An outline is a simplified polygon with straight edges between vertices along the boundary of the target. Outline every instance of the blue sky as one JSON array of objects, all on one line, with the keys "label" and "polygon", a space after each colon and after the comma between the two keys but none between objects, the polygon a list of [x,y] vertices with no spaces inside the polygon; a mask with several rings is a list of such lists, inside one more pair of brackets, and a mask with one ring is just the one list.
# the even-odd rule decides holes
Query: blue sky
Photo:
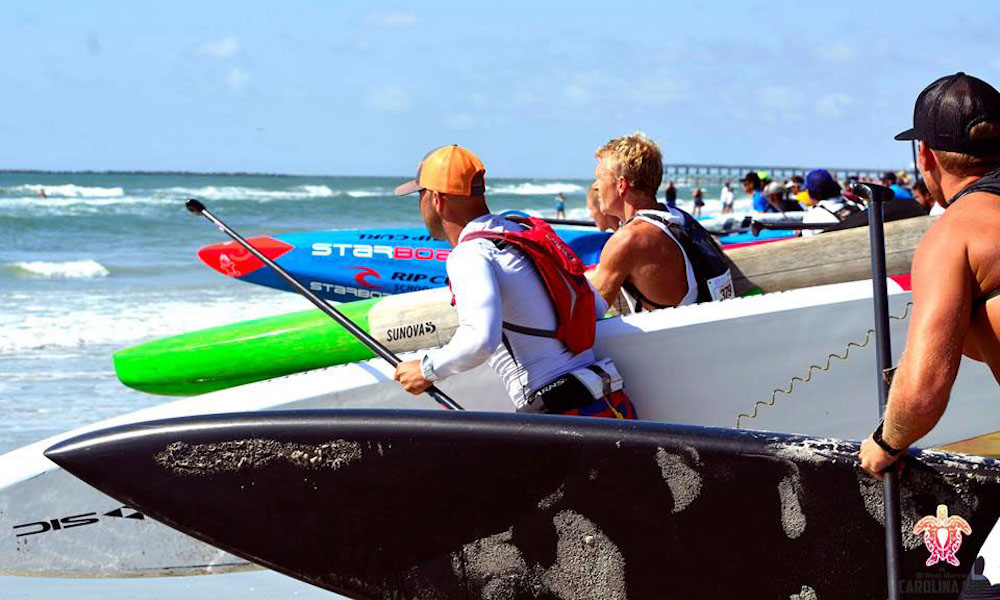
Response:
[{"label": "blue sky", "polygon": [[461,2],[158,2],[59,2],[7,0],[0,9],[0,54],[3,58],[0,168],[249,171],[342,175],[408,175],[428,148],[456,142],[478,151],[492,176],[587,177],[593,170],[593,149],[611,137],[641,129],[660,143],[667,162],[730,163],[841,167],[907,167],[911,161],[909,147],[891,136],[909,125],[914,98],[933,79],[960,69],[1000,86],[1000,46],[994,42],[1000,2],[698,2]]}]

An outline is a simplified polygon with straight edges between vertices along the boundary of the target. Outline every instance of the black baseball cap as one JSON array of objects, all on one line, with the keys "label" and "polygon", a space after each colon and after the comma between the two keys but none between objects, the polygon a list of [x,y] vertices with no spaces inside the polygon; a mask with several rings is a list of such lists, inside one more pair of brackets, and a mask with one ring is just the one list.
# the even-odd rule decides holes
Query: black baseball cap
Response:
[{"label": "black baseball cap", "polygon": [[938,79],[923,90],[917,98],[914,110],[913,127],[895,136],[896,140],[923,140],[931,149],[974,155],[1000,149],[1000,140],[990,140],[984,144],[974,144],[970,139],[969,133],[974,126],[985,121],[994,121],[1000,124],[1000,92],[987,83],[977,78],[960,72]]},{"label": "black baseball cap", "polygon": [[750,182],[756,185],[761,183],[760,177],[757,172],[750,171],[739,181],[744,182]]}]

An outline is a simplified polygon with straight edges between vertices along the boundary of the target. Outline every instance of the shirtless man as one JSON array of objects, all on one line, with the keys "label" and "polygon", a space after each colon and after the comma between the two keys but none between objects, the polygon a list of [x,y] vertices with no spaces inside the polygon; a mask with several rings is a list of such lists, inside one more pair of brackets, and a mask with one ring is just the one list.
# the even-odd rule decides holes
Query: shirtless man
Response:
[{"label": "shirtless man", "polygon": [[597,179],[599,206],[602,213],[618,218],[623,223],[605,245],[596,274],[591,281],[609,304],[613,304],[622,289],[633,311],[668,307],[728,298],[734,295],[729,264],[718,245],[693,217],[678,209],[668,207],[655,201],[662,176],[662,156],[655,142],[639,132],[609,141],[595,152],[598,162],[595,172]]},{"label": "shirtless man", "polygon": [[[862,468],[877,477],[897,460],[901,452],[929,432],[944,414],[963,354],[988,364],[1000,383],[1000,300],[992,300],[1000,291],[1000,165],[1000,93],[984,81],[959,73],[936,80],[919,95],[914,112],[914,127],[896,136],[898,140],[919,139],[917,164],[934,200],[951,205],[922,238],[914,255],[912,271],[914,311],[908,333],[907,344],[892,385],[883,424],[862,444],[860,455]],[[996,527],[980,552],[985,558],[985,575],[1000,583],[1000,528]]]}]

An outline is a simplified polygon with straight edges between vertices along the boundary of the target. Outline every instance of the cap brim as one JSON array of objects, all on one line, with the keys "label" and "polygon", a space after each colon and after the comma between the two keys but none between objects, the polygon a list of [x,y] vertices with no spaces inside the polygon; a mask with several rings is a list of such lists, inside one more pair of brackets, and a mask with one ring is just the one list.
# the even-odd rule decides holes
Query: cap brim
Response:
[{"label": "cap brim", "polygon": [[395,190],[395,196],[402,196],[411,194],[420,191],[421,187],[416,180],[412,180],[398,186]]},{"label": "cap brim", "polygon": [[911,128],[898,134],[894,138],[895,140],[900,141],[904,141],[915,140],[919,139],[915,128]]}]

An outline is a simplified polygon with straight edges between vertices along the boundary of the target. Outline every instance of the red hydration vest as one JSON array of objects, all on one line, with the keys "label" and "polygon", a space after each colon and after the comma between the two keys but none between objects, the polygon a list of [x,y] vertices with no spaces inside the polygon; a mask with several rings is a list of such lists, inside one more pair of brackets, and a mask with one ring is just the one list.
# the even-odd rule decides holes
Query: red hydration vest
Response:
[{"label": "red hydration vest", "polygon": [[529,258],[537,269],[554,305],[558,324],[555,332],[527,327],[505,322],[504,327],[515,332],[559,339],[571,353],[578,354],[594,346],[596,335],[596,303],[593,290],[584,275],[586,268],[579,258],[545,221],[532,217],[510,219],[527,227],[524,231],[478,231],[465,236],[460,242],[478,239],[490,239],[502,249],[507,244],[515,246]]}]

